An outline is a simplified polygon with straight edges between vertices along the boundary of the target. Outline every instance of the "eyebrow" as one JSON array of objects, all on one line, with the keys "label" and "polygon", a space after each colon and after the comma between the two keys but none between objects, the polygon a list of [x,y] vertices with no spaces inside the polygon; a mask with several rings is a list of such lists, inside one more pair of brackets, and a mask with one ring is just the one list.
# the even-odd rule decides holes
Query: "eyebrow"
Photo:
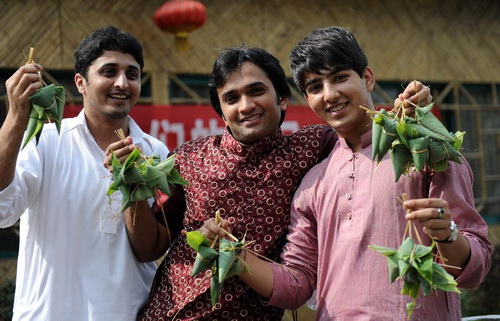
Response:
[{"label": "eyebrow", "polygon": [[[332,69],[328,69],[327,72],[323,73],[322,74],[320,70],[320,73],[318,74],[322,75],[326,75],[324,76],[328,77],[347,69],[337,68],[330,68]],[[311,85],[314,84],[318,83],[320,81],[319,77],[316,77],[310,80],[305,83],[304,88],[306,88]],[[309,73],[312,74],[317,74],[315,73]]]},{"label": "eyebrow", "polygon": [[[104,63],[106,64],[102,64],[99,68],[112,67],[117,67],[120,65],[117,63]],[[131,69],[139,71],[139,67],[138,67],[135,65],[129,65],[128,64],[127,69]]]},{"label": "eyebrow", "polygon": [[318,83],[320,81],[318,77],[314,78],[310,80],[305,83],[304,88],[308,88],[311,85]]},{"label": "eyebrow", "polygon": [[[266,85],[264,82],[260,81],[257,81],[253,82],[244,86],[244,89],[249,89],[260,86],[265,85]],[[230,90],[226,92],[223,93],[222,96],[224,98],[228,96],[237,92],[237,90],[233,89],[235,90]]]}]

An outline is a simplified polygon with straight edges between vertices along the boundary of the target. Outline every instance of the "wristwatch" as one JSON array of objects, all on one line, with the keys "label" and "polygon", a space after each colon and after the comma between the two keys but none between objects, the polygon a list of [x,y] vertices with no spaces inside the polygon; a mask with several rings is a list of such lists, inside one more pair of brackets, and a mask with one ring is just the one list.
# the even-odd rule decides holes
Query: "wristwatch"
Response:
[{"label": "wristwatch", "polygon": [[436,242],[441,243],[451,243],[455,241],[456,241],[459,232],[456,224],[452,219],[450,226],[450,236],[447,238],[443,240],[439,240],[435,239]]}]

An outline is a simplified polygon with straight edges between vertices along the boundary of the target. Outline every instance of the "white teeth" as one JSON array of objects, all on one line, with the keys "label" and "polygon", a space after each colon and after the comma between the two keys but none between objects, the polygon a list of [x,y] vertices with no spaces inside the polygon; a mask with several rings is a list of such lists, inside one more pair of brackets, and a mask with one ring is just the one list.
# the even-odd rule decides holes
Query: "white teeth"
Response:
[{"label": "white teeth", "polygon": [[329,108],[328,111],[331,112],[335,112],[344,108],[347,104],[345,103],[342,104],[335,107]]},{"label": "white teeth", "polygon": [[241,121],[252,121],[259,118],[259,115],[256,115],[256,116],[249,118],[247,118]]},{"label": "white teeth", "polygon": [[113,98],[120,99],[125,99],[128,97],[125,95],[109,95]]}]

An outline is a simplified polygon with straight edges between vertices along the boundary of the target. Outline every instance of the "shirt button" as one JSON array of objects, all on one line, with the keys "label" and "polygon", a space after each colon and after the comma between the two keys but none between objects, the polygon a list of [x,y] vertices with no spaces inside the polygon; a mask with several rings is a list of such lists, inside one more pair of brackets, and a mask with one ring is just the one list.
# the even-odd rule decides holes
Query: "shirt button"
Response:
[{"label": "shirt button", "polygon": [[348,176],[349,178],[353,178],[354,177],[354,173],[348,173]]},{"label": "shirt button", "polygon": [[350,220],[352,219],[352,214],[350,213],[348,214],[347,215],[347,219]]},{"label": "shirt button", "polygon": [[350,194],[346,194],[345,196],[348,200],[352,200],[350,199],[352,198]]},{"label": "shirt button", "polygon": [[353,160],[353,156],[351,155],[350,156],[349,155],[347,159],[349,160],[347,161],[352,161]]}]

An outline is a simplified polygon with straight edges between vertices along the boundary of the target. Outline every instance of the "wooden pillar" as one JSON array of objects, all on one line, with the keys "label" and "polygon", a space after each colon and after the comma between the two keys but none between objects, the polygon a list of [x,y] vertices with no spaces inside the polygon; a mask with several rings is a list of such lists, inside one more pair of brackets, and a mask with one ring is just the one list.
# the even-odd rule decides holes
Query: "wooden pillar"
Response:
[{"label": "wooden pillar", "polygon": [[152,100],[153,104],[170,104],[169,93],[169,87],[170,80],[169,82],[168,72],[164,70],[158,70],[156,71],[151,71],[151,80]]}]

